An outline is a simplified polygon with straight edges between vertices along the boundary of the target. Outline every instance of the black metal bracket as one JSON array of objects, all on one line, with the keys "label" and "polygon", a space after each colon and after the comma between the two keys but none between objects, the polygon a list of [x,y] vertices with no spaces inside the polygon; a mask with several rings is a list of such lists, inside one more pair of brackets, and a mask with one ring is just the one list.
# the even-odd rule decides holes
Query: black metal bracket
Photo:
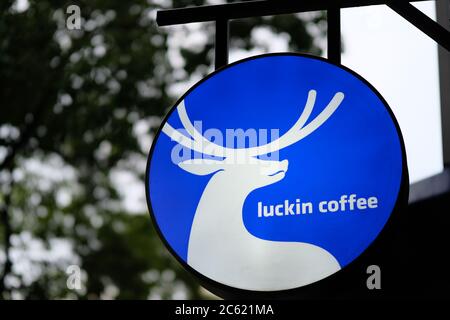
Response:
[{"label": "black metal bracket", "polygon": [[229,42],[229,19],[217,19],[216,22],[215,45],[215,68],[217,69],[228,64],[228,54],[229,50],[228,46]]},{"label": "black metal bracket", "polygon": [[387,2],[387,5],[393,10],[423,32],[443,47],[448,51],[450,51],[450,32],[439,24],[430,18],[408,2],[403,1],[399,0],[392,0]]},{"label": "black metal bracket", "polygon": [[341,62],[341,25],[340,8],[333,8],[327,10],[327,41],[328,59],[335,63],[340,64]]},{"label": "black metal bracket", "polygon": [[[238,2],[226,4],[171,9],[158,11],[156,21],[159,26],[164,26],[197,22],[216,21],[222,18],[226,18],[230,20],[236,19],[274,15],[286,14],[302,12],[326,10],[336,8],[345,8],[387,4],[390,0],[305,0],[301,1],[295,0],[262,0],[257,1],[252,1]],[[400,0],[398,1],[408,3],[412,1],[427,1],[425,0]]]},{"label": "black metal bracket", "polygon": [[326,10],[328,18],[328,58],[335,63],[340,63],[341,53],[341,42],[340,9],[373,5],[387,5],[396,12],[430,37],[444,48],[450,52],[450,32],[409,3],[427,0],[307,0],[303,1],[289,0],[266,0],[264,1],[249,1],[218,5],[213,5],[164,10],[158,11],[156,21],[159,26],[165,26],[198,22],[215,21],[216,25],[215,50],[215,65],[216,69],[228,63],[229,20],[272,15],[288,14],[302,12]]}]

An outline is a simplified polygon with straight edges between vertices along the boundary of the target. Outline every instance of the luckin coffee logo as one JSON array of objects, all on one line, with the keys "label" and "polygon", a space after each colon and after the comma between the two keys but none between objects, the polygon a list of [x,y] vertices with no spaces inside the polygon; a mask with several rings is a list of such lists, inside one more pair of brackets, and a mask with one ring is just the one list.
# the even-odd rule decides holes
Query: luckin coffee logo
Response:
[{"label": "luckin coffee logo", "polygon": [[257,214],[258,218],[277,217],[314,214],[314,212],[325,213],[332,213],[357,212],[365,210],[378,208],[378,198],[373,196],[368,198],[363,197],[359,197],[355,194],[348,195],[342,195],[339,200],[320,201],[317,206],[317,211],[312,202],[303,202],[298,199],[293,202],[286,200],[282,203],[273,205],[265,205],[261,200],[257,205]]},{"label": "luckin coffee logo", "polygon": [[258,157],[289,147],[316,131],[331,117],[344,99],[343,92],[337,92],[328,104],[318,116],[306,124],[313,110],[317,94],[315,90],[310,90],[302,113],[294,125],[283,135],[277,139],[266,144],[247,148],[232,148],[220,145],[207,139],[198,131],[189,118],[183,100],[177,108],[179,118],[187,135],[174,128],[167,122],[162,129],[166,135],[183,147],[210,157],[194,158],[182,161],[176,164],[183,170],[195,175],[212,175],[209,180],[198,202],[189,237],[187,260],[188,264],[203,275],[227,285],[252,290],[269,291],[293,288],[309,284],[331,275],[342,268],[335,257],[323,248],[309,243],[269,241],[258,238],[249,233],[244,225],[242,214],[245,200],[252,191],[278,182],[284,178],[288,170],[288,160],[263,160]]}]

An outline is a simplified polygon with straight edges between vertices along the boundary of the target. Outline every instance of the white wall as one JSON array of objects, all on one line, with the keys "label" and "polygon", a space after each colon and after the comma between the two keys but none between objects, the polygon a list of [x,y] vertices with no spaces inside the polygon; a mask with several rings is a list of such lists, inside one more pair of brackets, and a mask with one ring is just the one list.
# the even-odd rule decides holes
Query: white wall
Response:
[{"label": "white wall", "polygon": [[[411,183],[438,173],[443,170],[442,147],[437,50],[437,45],[423,33],[386,6],[371,6],[362,8],[346,9],[342,10],[341,20],[344,51],[342,58],[342,64],[352,69],[361,75],[377,88],[391,106],[398,120],[404,136],[406,147]],[[435,19],[435,5],[434,1],[413,4],[430,17]]]}]

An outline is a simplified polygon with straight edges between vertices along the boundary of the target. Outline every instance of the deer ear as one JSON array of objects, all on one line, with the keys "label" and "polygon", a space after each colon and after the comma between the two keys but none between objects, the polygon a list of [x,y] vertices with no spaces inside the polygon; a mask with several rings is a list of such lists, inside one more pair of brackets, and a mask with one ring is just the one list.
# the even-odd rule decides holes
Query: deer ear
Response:
[{"label": "deer ear", "polygon": [[178,166],[182,169],[192,174],[199,175],[206,175],[211,174],[224,169],[223,162],[222,160],[204,159],[191,159],[178,163]]}]

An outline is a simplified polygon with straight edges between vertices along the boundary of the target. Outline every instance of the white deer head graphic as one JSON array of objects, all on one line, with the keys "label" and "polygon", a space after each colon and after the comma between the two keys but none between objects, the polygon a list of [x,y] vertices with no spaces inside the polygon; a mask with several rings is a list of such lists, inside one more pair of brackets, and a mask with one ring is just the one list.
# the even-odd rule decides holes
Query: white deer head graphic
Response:
[{"label": "white deer head graphic", "polygon": [[259,239],[250,234],[245,227],[242,218],[242,210],[246,198],[254,190],[275,183],[283,179],[288,169],[288,160],[279,161],[258,159],[257,157],[281,150],[305,138],[326,122],[339,106],[344,98],[343,92],[337,92],[320,114],[306,125],[315,104],[317,92],[310,89],[303,112],[293,126],[279,138],[264,145],[246,148],[229,148],[210,141],[200,134],[189,119],[183,100],[177,109],[181,122],[189,136],[183,134],[166,122],[162,130],[165,134],[184,147],[203,154],[222,158],[222,160],[208,159],[190,159],[177,164],[181,169],[196,175],[212,175],[199,201],[190,233],[188,251],[188,264],[207,277],[224,284],[248,290],[269,291],[299,287],[319,280],[339,270],[339,264],[333,256],[325,250],[312,244],[297,242],[281,242]]}]

